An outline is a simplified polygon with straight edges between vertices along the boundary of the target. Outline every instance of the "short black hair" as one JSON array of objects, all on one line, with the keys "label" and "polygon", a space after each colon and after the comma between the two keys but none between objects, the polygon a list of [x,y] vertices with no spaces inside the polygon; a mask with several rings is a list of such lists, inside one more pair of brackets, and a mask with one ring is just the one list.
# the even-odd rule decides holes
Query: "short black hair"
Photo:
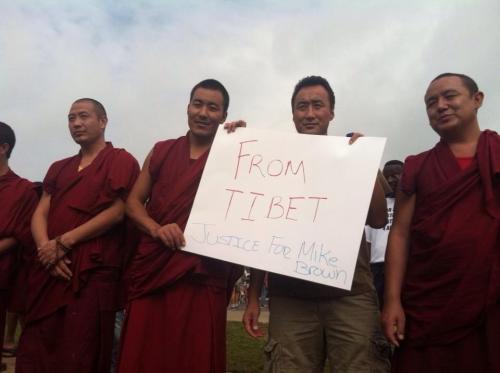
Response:
[{"label": "short black hair", "polygon": [[401,166],[405,165],[404,164],[402,161],[398,160],[389,160],[391,161],[387,161],[384,165],[384,168],[388,166],[396,165]]},{"label": "short black hair", "polygon": [[218,81],[214,79],[205,79],[195,85],[192,89],[190,93],[190,103],[192,99],[197,88],[201,88],[219,91],[223,97],[223,110],[225,114],[228,110],[230,99],[229,94],[225,87]]},{"label": "short black hair", "polygon": [[320,76],[307,76],[299,81],[295,86],[292,96],[291,101],[292,111],[294,106],[294,101],[298,93],[302,88],[306,87],[319,85],[323,87],[327,91],[329,98],[331,110],[333,111],[335,106],[335,96],[333,91],[330,85],[326,79]]},{"label": "short black hair", "polygon": [[16,141],[15,133],[14,132],[12,128],[8,125],[6,123],[0,122],[0,144],[5,144],[5,143],[9,145],[9,149],[7,153],[7,159],[10,158],[11,153],[15,145]]},{"label": "short black hair", "polygon": [[446,72],[448,73],[443,73],[434,78],[431,82],[431,83],[441,78],[446,77],[457,77],[461,79],[463,84],[468,90],[471,96],[479,91],[479,89],[477,83],[470,77],[464,74]]},{"label": "short black hair", "polygon": [[98,117],[101,118],[103,117],[107,119],[107,114],[105,109],[103,105],[98,101],[94,99],[90,98],[81,98],[74,101],[74,103],[83,102],[89,102],[92,104],[93,104],[95,110]]}]

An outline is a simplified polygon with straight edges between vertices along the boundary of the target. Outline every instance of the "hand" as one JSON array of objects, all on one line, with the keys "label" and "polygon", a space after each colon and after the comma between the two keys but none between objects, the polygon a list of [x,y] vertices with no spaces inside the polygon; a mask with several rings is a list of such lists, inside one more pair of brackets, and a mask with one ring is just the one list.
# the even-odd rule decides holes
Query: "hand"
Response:
[{"label": "hand", "polygon": [[385,302],[382,314],[382,326],[384,334],[389,341],[394,345],[398,347],[400,341],[404,340],[405,324],[405,316],[403,308],[400,301]]},{"label": "hand", "polygon": [[161,240],[164,245],[174,250],[179,249],[185,246],[185,239],[182,231],[176,223],[167,224],[158,228],[153,235],[154,238]]},{"label": "hand", "polygon": [[50,240],[45,243],[40,247],[38,249],[38,259],[42,265],[46,268],[53,266],[60,258],[58,251],[56,240]]},{"label": "hand", "polygon": [[355,144],[353,143],[359,138],[365,136],[362,133],[354,132],[350,133],[346,136],[350,137],[349,141],[349,145]]},{"label": "hand", "polygon": [[244,313],[242,321],[244,325],[246,331],[251,337],[255,338],[264,337],[264,332],[259,328],[258,324],[258,320],[260,313],[260,308],[258,302],[249,302]]},{"label": "hand", "polygon": [[234,132],[238,127],[246,127],[246,122],[242,120],[237,120],[239,121],[234,121],[225,123],[224,126],[224,130],[225,128],[228,133]]},{"label": "hand", "polygon": [[68,258],[64,258],[64,259],[58,261],[50,270],[50,274],[55,277],[61,278],[65,280],[70,281],[72,276],[72,273],[68,266],[71,262]]}]

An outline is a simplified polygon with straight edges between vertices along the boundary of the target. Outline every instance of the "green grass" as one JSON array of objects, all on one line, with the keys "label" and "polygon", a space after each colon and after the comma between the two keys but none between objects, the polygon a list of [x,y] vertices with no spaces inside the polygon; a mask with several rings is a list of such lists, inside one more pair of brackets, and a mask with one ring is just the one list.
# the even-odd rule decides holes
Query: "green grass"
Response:
[{"label": "green grass", "polygon": [[[233,373],[258,373],[263,371],[263,348],[267,338],[254,339],[247,335],[241,322],[227,322],[227,371]],[[268,325],[260,325],[260,327],[266,330]]]}]

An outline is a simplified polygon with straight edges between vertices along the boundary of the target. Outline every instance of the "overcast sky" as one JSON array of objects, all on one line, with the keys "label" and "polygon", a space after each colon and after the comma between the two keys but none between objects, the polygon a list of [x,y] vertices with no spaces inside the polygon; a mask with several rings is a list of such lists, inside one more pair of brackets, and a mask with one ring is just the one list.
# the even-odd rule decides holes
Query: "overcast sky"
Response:
[{"label": "overcast sky", "polygon": [[335,117],[328,133],[341,136],[353,129],[372,136],[388,137],[383,161],[424,151],[436,142],[437,138],[428,125],[422,98],[429,82],[437,74],[448,71],[465,73],[475,78],[486,96],[479,118],[482,128],[500,129],[500,0],[371,1],[365,0],[293,1],[222,1],[42,1],[0,0],[0,119],[15,128],[18,142],[9,163],[18,174],[34,180],[41,180],[52,161],[75,154],[78,148],[72,141],[67,130],[67,113],[72,102],[79,97],[92,97],[102,102],[108,111],[107,139],[131,152],[141,163],[155,141],[182,135],[187,131],[186,108],[191,87],[204,78],[213,77],[224,83],[231,97],[228,119],[245,119],[251,127],[292,131],[290,98],[295,82],[307,75],[322,75],[330,81],[337,98]]}]

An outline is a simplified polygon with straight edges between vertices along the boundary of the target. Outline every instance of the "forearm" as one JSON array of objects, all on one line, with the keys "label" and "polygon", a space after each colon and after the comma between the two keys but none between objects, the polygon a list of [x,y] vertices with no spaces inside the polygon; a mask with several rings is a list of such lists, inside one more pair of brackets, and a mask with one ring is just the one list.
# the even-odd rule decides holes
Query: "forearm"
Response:
[{"label": "forearm", "polygon": [[37,207],[32,217],[31,228],[33,238],[37,247],[43,246],[49,239],[47,231],[47,217],[45,213]]},{"label": "forearm", "polygon": [[60,242],[67,247],[71,247],[80,243],[102,235],[114,226],[123,220],[125,209],[125,203],[120,199],[116,199],[110,207],[104,210],[94,217],[83,224],[65,233],[60,236]]},{"label": "forearm", "polygon": [[162,226],[150,217],[143,203],[140,201],[133,198],[128,198],[126,205],[126,213],[129,218],[135,223],[140,230],[154,237],[155,237],[155,232]]},{"label": "forearm", "polygon": [[254,269],[252,268],[250,271],[250,284],[248,290],[248,299],[249,303],[258,302],[261,292],[265,276],[265,272],[260,270]]},{"label": "forearm", "polygon": [[396,301],[400,302],[401,296],[401,291],[406,269],[409,249],[407,242],[408,242],[407,238],[395,232],[391,232],[389,243],[386,253],[385,262],[385,302]]},{"label": "forearm", "polygon": [[6,253],[15,247],[17,243],[17,240],[13,237],[7,237],[0,239],[0,255]]},{"label": "forearm", "polygon": [[383,228],[387,223],[387,208],[384,190],[377,176],[371,199],[368,214],[367,220],[367,224],[374,228]]}]

